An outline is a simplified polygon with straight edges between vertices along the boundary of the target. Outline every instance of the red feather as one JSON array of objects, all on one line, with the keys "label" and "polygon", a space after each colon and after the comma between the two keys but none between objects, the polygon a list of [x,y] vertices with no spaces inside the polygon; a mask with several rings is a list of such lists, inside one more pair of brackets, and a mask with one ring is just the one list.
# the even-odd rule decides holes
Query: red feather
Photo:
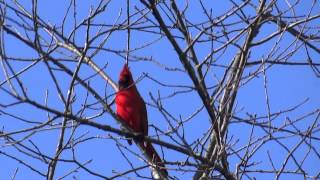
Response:
[{"label": "red feather", "polygon": [[[115,101],[116,103],[116,110],[117,114],[125,123],[129,127],[135,132],[140,133],[144,136],[148,136],[148,123],[146,106],[144,101],[140,95],[133,80],[132,75],[127,65],[124,65],[119,77],[119,91],[117,92]],[[164,168],[164,164],[151,143],[141,140],[135,140],[136,144],[143,149],[144,153],[148,156],[148,160],[152,162],[155,165],[162,167],[161,170],[162,176],[167,177],[167,172]]]}]

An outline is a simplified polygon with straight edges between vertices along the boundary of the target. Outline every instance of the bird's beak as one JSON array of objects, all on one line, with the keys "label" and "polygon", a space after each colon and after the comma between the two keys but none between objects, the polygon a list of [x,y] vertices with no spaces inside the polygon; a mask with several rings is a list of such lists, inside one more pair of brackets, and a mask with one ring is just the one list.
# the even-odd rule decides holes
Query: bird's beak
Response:
[{"label": "bird's beak", "polygon": [[124,79],[120,79],[118,83],[119,87],[119,91],[120,90],[127,88],[129,84],[128,85],[128,81]]}]

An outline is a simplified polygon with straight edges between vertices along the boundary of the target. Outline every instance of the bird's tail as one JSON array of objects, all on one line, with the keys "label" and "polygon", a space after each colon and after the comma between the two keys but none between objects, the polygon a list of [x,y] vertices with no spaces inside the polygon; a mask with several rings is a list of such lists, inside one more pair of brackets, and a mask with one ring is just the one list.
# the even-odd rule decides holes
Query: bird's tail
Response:
[{"label": "bird's tail", "polygon": [[151,163],[153,171],[153,175],[155,179],[167,179],[168,175],[168,173],[163,162],[153,146],[150,142],[143,141],[138,143],[141,149],[142,147],[143,151],[147,157],[149,162],[150,163]]}]

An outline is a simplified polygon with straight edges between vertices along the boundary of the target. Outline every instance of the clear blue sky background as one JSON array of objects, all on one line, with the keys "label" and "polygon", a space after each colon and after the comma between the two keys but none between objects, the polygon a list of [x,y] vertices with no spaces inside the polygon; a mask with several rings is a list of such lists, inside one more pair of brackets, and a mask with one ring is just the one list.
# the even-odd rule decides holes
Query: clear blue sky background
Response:
[{"label": "clear blue sky background", "polygon": [[[290,108],[308,99],[306,103],[295,111],[281,115],[273,123],[279,125],[283,124],[286,118],[295,119],[303,116],[308,112],[320,108],[320,81],[314,74],[310,67],[276,66],[267,71],[267,78],[271,110],[272,113]],[[87,166],[109,177],[113,174],[111,170],[119,172],[130,169],[128,164],[116,147],[114,141],[109,139],[109,135],[118,139],[116,134],[111,134],[85,126],[78,128],[77,135],[88,133],[86,137],[97,137],[78,146],[76,152],[79,161],[84,162],[88,160],[94,160]],[[236,103],[236,109],[237,115],[246,118],[246,113],[261,115],[267,114],[263,75],[250,81],[239,90]],[[31,98],[39,102],[44,102],[45,90],[49,88],[49,106],[63,110],[63,105],[58,101],[58,97],[47,70],[44,64],[40,63],[21,76]],[[165,72],[154,63],[146,62],[129,62],[135,79],[146,73],[160,81],[170,84],[188,85],[192,82],[183,72]],[[197,93],[180,94],[171,99],[162,101],[164,106],[177,117],[187,118],[196,108],[202,106]],[[160,41],[151,46],[134,53],[136,55],[151,56],[161,63],[171,67],[183,68],[167,39],[163,38]],[[61,0],[53,1],[39,0],[39,15],[45,22],[49,22],[53,25],[60,25],[69,2]],[[4,156],[0,156],[0,179],[10,179],[15,169],[19,168],[17,179],[41,179],[39,176],[22,165]],[[261,162],[256,168],[271,167],[267,159],[267,151],[274,157],[276,167],[280,167],[288,154],[275,143],[269,143],[257,152],[254,159]],[[101,66],[107,63],[106,73],[116,81],[120,70],[124,62],[119,56],[109,52],[103,52],[94,57],[94,61]],[[200,137],[209,127],[208,115],[203,111],[191,121],[185,124],[186,137],[191,142]],[[54,154],[60,131],[42,131],[30,137],[48,155]],[[37,53],[6,34],[5,48],[9,57],[37,57]],[[157,97],[158,90],[163,97],[172,93],[173,89],[162,87],[145,77],[137,86],[146,102],[151,103],[149,92]],[[123,11],[120,21],[126,18],[124,11],[126,6],[124,0],[112,1],[103,15],[96,19],[97,23],[113,24],[121,7]],[[41,122],[46,120],[46,113],[30,106],[22,104],[14,108],[8,108],[7,111],[35,121]],[[228,136],[239,140],[237,147],[241,147],[247,143],[250,127],[243,124],[231,124]],[[8,132],[24,128],[31,127],[3,114],[0,118],[0,125]],[[126,37],[124,32],[113,34],[104,47],[108,48],[125,50],[126,46]],[[190,0],[189,5],[190,9],[185,13],[193,22],[199,22],[204,18],[198,2]],[[155,125],[164,130],[168,127],[163,117],[152,107],[148,106],[149,123]],[[77,1],[77,17],[80,21],[89,14],[90,6],[95,6],[96,1]],[[138,33],[132,31],[132,48],[139,47],[143,44],[155,39],[155,36]],[[258,60],[269,52],[276,38],[265,46],[253,49],[249,61]],[[319,159],[311,154],[306,160],[304,167],[309,170],[310,175],[320,172]],[[114,93],[110,87],[106,88],[105,83],[100,77],[96,77],[89,83],[102,95],[107,91],[108,95]],[[226,1],[220,2],[209,4],[213,9],[213,15],[218,16],[224,13],[232,5]],[[166,157],[168,161],[183,161],[187,157],[166,149]],[[257,40],[277,30],[275,24],[266,24],[256,39]],[[235,55],[236,49],[230,48],[226,54],[219,60],[219,64],[228,64]],[[80,87],[76,90],[77,100],[73,108],[78,111],[86,94]],[[66,94],[71,79],[63,73],[56,73]],[[57,178],[76,166],[66,163],[58,163]],[[105,114],[95,120],[116,127],[120,127],[109,115]],[[21,154],[10,145],[5,145],[0,139],[0,150],[15,155]],[[20,158],[31,164],[37,165],[42,172],[46,172],[46,166],[28,157],[19,155]],[[295,53],[290,60],[297,62],[305,62],[306,58],[304,50]],[[297,125],[303,130],[307,129],[314,120],[316,116],[310,116]],[[196,50],[202,60],[210,50],[207,45],[198,45]],[[282,50],[288,46],[295,39],[287,33],[281,43]],[[310,8],[308,3],[302,3],[296,10],[299,15],[304,15]],[[299,142],[300,138],[294,137],[282,142],[290,147],[294,147]],[[308,147],[304,145],[294,153],[300,161],[303,157]],[[0,103],[6,104],[14,100],[0,91]],[[77,33],[76,40],[79,46],[83,46],[85,38],[83,31]],[[94,72],[84,65],[81,71],[81,77],[87,77]],[[194,173],[186,174],[173,172],[175,176],[181,179],[190,179]],[[232,155],[230,159],[230,170],[234,170],[239,159]],[[16,72],[30,63],[13,62]],[[90,175],[81,171],[74,175],[80,179],[89,179]],[[215,67],[210,71],[211,75],[215,74],[220,77],[223,69]],[[67,18],[66,33],[70,31],[72,24],[72,18]],[[257,179],[267,179],[274,178],[274,174],[260,176],[255,174]],[[138,165],[143,163],[134,156],[129,155],[130,160]],[[319,63],[319,54],[313,51],[309,51],[312,57]],[[26,0],[21,2],[27,9],[31,9],[31,2]],[[254,132],[256,137],[260,137],[264,133],[257,127]],[[244,75],[256,71],[257,65],[246,70]],[[85,111],[87,117],[98,113],[98,111]],[[254,9],[247,8],[245,13],[254,14]],[[207,83],[214,86],[217,82],[213,78]],[[135,152],[140,152],[134,145],[128,148]],[[2,71],[0,77],[1,82],[6,80]],[[64,153],[62,157],[70,158],[71,153]],[[312,142],[316,148],[320,148],[319,142]],[[313,13],[320,13],[319,4]],[[146,167],[144,174],[149,175],[150,171]],[[280,7],[287,8],[286,4],[279,3]],[[68,64],[73,70],[75,64]],[[89,102],[94,103],[94,99],[90,97]],[[191,35],[196,35],[198,31],[194,31]],[[291,176],[282,176],[283,180]],[[155,135],[152,128],[150,134]],[[133,1],[134,5],[139,1]],[[16,139],[23,137],[18,135]],[[65,179],[72,179],[71,176]],[[319,23],[319,20],[313,22]],[[130,176],[135,177],[132,173]]]}]

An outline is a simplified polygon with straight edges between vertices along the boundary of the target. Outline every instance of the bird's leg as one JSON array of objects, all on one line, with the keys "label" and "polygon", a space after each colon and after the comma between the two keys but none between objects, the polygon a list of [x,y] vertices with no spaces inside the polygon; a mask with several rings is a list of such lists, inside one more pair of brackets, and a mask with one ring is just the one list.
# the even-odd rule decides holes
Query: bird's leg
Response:
[{"label": "bird's leg", "polygon": [[144,136],[143,133],[134,133],[135,136],[132,138],[136,141],[139,141],[140,142],[144,140]]}]

